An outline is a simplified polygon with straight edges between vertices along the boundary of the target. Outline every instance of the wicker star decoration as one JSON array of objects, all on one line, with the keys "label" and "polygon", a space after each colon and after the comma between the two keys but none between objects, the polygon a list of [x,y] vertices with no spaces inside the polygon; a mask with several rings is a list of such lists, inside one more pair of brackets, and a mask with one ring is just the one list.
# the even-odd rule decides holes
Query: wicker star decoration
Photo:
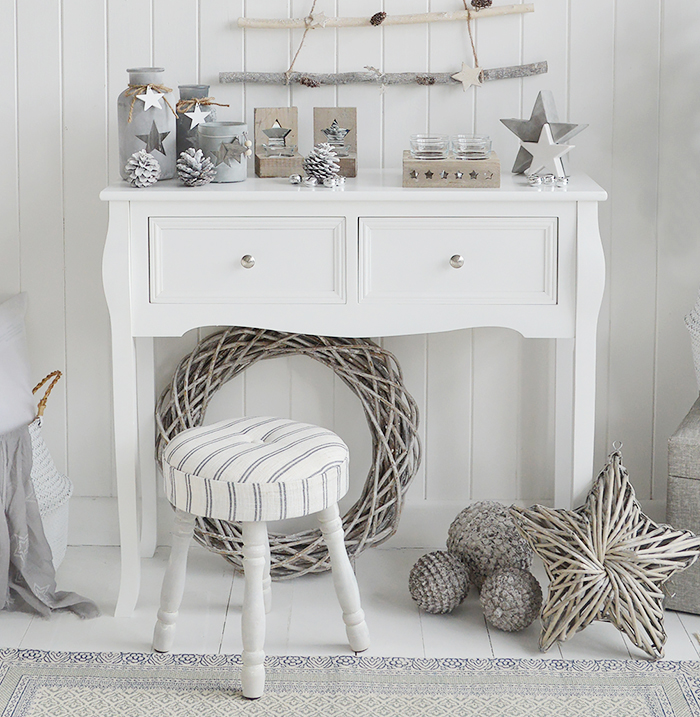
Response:
[{"label": "wicker star decoration", "polygon": [[543,561],[550,580],[548,595],[541,612],[540,650],[546,651],[557,641],[564,641],[596,620],[610,622],[636,645],[655,659],[663,657],[663,646],[666,640],[663,622],[663,583],[675,572],[690,566],[700,554],[700,539],[691,533],[656,524],[643,514],[635,496],[619,450],[615,450],[597,479],[584,505],[573,511],[552,508],[536,505],[530,508],[511,507],[510,511],[521,533]]}]

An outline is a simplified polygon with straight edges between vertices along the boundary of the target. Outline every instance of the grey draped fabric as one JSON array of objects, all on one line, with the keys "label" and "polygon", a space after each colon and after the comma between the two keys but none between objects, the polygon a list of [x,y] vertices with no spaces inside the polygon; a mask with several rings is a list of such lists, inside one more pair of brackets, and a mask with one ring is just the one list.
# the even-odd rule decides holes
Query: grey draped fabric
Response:
[{"label": "grey draped fabric", "polygon": [[32,450],[30,434],[26,426],[0,436],[0,500],[3,516],[0,520],[0,609],[31,611],[46,617],[54,611],[71,611],[84,618],[97,617],[100,611],[93,602],[72,592],[57,591],[50,547],[45,537],[38,506],[31,478]]}]

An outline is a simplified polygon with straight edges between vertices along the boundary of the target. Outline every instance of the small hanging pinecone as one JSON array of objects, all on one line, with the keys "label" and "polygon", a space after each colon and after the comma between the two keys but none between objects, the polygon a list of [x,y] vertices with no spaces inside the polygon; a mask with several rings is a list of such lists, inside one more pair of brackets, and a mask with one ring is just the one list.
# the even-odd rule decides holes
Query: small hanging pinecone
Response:
[{"label": "small hanging pinecone", "polygon": [[303,168],[308,176],[317,179],[319,183],[323,183],[327,179],[333,179],[338,175],[340,168],[336,152],[329,143],[320,143],[315,146],[304,160],[303,164]]},{"label": "small hanging pinecone", "polygon": [[156,158],[144,149],[142,149],[137,152],[133,153],[127,162],[125,167],[128,177],[127,181],[133,186],[137,188],[145,188],[157,182],[161,175],[161,168],[159,163]]},{"label": "small hanging pinecone", "polygon": [[492,0],[471,0],[471,5],[477,10],[490,7],[492,4]]},{"label": "small hanging pinecone", "polygon": [[374,26],[378,26],[383,23],[387,16],[386,12],[380,11],[382,12],[378,12],[371,16],[370,20],[370,24]]},{"label": "small hanging pinecone", "polygon": [[216,170],[213,164],[209,158],[205,157],[201,149],[188,148],[187,150],[180,153],[177,163],[177,172],[180,179],[186,186],[201,186],[207,184],[212,181],[216,174]]}]

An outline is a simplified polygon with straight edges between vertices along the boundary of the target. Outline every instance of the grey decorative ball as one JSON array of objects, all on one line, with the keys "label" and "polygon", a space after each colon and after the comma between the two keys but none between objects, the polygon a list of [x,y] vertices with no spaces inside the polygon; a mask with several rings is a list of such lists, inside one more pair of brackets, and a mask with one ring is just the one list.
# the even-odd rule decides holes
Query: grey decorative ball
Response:
[{"label": "grey decorative ball", "polygon": [[509,632],[522,630],[529,626],[539,614],[542,603],[542,591],[538,581],[529,571],[518,568],[504,568],[488,576],[483,584],[480,595],[480,600],[487,622],[497,628]]},{"label": "grey decorative ball", "polygon": [[137,188],[145,188],[157,182],[161,175],[161,168],[158,160],[144,149],[141,149],[131,155],[125,166],[125,169],[128,177],[127,181],[133,186]]},{"label": "grey decorative ball", "polygon": [[423,556],[414,564],[409,576],[409,591],[412,597],[421,609],[429,613],[440,614],[450,612],[456,608],[465,598],[469,590],[469,577],[465,566],[459,559],[445,551],[434,551]]},{"label": "grey decorative ball", "polygon": [[289,180],[290,184],[294,185],[298,185],[302,183],[302,176],[299,174],[292,174],[289,176]]},{"label": "grey decorative ball", "polygon": [[496,501],[481,501],[471,505],[459,513],[448,529],[447,549],[461,559],[467,566],[471,580],[479,591],[487,576],[499,569],[509,567],[528,569],[532,563],[533,551],[518,531],[506,507]]},{"label": "grey decorative ball", "polygon": [[183,183],[187,186],[200,186],[205,185],[212,181],[216,174],[216,169],[210,159],[204,155],[201,149],[189,148],[180,154],[176,164],[178,176]]}]

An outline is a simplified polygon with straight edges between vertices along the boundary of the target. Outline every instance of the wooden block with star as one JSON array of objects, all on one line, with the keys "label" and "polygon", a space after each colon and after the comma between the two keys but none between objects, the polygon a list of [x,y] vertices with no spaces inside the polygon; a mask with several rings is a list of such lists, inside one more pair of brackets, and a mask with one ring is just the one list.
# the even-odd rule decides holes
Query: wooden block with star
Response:
[{"label": "wooden block with star", "polygon": [[415,159],[409,151],[405,150],[403,156],[403,166],[402,187],[432,188],[496,188],[500,187],[500,162],[496,153],[492,151],[486,159],[457,159],[452,157],[444,159]]},{"label": "wooden block with star", "polygon": [[314,145],[321,143],[329,143],[337,150],[340,169],[340,175],[344,177],[357,177],[357,111],[355,107],[341,107],[335,108],[315,107],[313,111],[314,139]]},{"label": "wooden block with star", "polygon": [[287,177],[293,174],[302,174],[303,157],[298,153],[298,111],[296,107],[280,107],[278,108],[254,108],[255,176],[266,178],[273,177]]}]

